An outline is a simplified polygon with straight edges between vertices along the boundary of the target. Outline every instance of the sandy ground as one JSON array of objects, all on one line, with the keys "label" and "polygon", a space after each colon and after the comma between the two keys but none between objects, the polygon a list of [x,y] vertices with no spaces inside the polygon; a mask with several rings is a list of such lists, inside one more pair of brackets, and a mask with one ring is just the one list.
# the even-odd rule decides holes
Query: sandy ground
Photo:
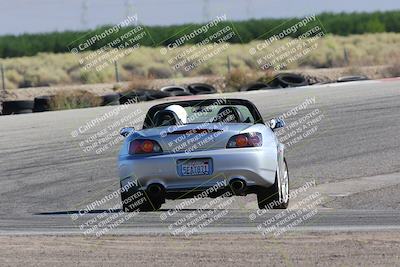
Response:
[{"label": "sandy ground", "polygon": [[104,236],[100,238],[77,236],[0,236],[0,261],[2,266],[133,266],[219,266],[223,265],[236,266],[356,266],[396,266],[400,261],[400,232],[372,232],[344,233],[323,232],[319,233],[290,233],[278,238],[265,238],[258,234],[204,235],[193,236],[188,238],[168,236]]}]

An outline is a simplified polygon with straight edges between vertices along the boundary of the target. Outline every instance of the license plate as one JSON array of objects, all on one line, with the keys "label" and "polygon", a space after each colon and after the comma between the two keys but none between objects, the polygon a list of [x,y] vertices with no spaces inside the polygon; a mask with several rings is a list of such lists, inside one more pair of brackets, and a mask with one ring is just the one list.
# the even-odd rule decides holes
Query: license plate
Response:
[{"label": "license plate", "polygon": [[180,176],[193,176],[206,175],[210,175],[212,171],[211,163],[211,159],[191,159],[189,160],[179,160],[178,163],[178,172]]}]

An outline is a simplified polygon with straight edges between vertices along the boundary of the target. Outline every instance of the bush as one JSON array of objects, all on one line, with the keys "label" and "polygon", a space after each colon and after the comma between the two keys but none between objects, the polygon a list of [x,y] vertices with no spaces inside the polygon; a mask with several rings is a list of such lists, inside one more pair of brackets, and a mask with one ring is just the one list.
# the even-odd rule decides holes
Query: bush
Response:
[{"label": "bush", "polygon": [[250,83],[254,82],[260,78],[260,74],[253,71],[245,71],[242,69],[236,68],[231,71],[231,72],[227,74],[225,78],[226,82],[226,87],[225,92],[234,91],[238,91],[244,86]]},{"label": "bush", "polygon": [[60,91],[56,93],[52,98],[51,96],[50,105],[50,110],[76,109],[81,108],[96,107],[101,105],[102,101],[101,97],[94,94],[90,92],[82,90],[73,90],[69,91],[65,90],[64,91]]},{"label": "bush", "polygon": [[148,77],[151,78],[168,78],[172,77],[172,73],[170,69],[167,67],[150,67],[148,71]]},{"label": "bush", "polygon": [[124,88],[122,87],[117,89],[117,92],[122,93],[131,92],[137,90],[143,90],[153,89],[153,84],[152,86],[153,80],[146,77],[140,76],[134,76],[130,82],[129,82],[128,86]]},{"label": "bush", "polygon": [[400,63],[396,63],[398,64],[394,64],[388,67],[386,73],[389,74],[385,76],[392,77],[400,77]]}]

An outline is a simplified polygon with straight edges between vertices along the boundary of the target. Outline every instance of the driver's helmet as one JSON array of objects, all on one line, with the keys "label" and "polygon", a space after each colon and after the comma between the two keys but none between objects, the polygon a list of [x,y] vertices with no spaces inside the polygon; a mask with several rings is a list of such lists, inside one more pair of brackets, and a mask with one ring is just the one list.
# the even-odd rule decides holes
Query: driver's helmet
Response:
[{"label": "driver's helmet", "polygon": [[177,116],[180,121],[180,123],[185,124],[187,123],[187,112],[182,106],[178,105],[171,105],[167,107],[163,110],[168,110],[174,112]]}]

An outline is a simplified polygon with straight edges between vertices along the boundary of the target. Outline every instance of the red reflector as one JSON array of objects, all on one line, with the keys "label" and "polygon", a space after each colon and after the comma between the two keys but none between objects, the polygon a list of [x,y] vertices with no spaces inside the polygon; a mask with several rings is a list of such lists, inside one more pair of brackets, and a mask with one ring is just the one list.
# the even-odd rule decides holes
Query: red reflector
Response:
[{"label": "red reflector", "polygon": [[134,140],[136,141],[133,141],[130,145],[130,153],[132,154],[136,153],[140,153],[143,152],[142,149],[142,145],[140,141]]}]

